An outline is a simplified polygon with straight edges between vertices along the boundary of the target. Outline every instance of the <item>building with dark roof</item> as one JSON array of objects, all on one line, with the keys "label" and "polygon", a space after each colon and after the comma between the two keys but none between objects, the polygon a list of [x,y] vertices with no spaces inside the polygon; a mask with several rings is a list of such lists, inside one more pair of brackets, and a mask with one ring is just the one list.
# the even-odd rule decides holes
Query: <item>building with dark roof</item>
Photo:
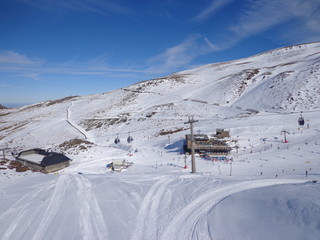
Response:
[{"label": "building with dark roof", "polygon": [[[209,138],[207,134],[195,134],[194,137],[194,149],[196,153],[202,153],[204,152],[216,155],[228,155],[232,149],[227,143],[226,141],[221,139],[221,135],[218,137],[213,138]],[[186,134],[186,140],[184,144],[184,151],[187,152],[191,153],[191,144],[192,140],[190,134]]]},{"label": "building with dark roof", "polygon": [[64,155],[60,153],[45,151],[47,150],[35,148],[37,149],[33,149],[25,151],[20,152],[16,157],[16,161],[20,162],[31,170],[39,171],[47,173],[56,171],[64,168],[69,166],[70,164],[70,159]]}]

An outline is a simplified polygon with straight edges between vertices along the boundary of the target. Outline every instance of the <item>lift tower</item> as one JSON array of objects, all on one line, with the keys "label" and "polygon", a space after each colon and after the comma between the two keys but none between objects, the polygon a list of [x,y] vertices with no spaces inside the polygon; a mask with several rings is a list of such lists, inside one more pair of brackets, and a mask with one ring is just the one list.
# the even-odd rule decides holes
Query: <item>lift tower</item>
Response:
[{"label": "lift tower", "polygon": [[193,125],[196,122],[198,122],[198,120],[194,120],[193,116],[189,116],[188,122],[183,123],[186,124],[190,124],[191,138],[191,159],[192,169],[191,173],[196,173],[195,158],[194,142]]}]

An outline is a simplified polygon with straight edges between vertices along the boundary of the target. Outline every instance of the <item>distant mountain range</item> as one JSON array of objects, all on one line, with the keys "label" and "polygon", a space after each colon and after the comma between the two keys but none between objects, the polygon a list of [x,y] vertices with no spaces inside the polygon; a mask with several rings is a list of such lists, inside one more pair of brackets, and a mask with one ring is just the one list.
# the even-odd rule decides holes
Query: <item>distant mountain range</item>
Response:
[{"label": "distant mountain range", "polygon": [[260,112],[296,112],[320,109],[320,42],[292,46],[277,49],[239,60],[205,65],[201,67],[177,73],[161,78],[140,82],[124,88],[101,94],[86,96],[73,96],[17,108],[0,110],[0,145],[5,143],[25,148],[58,145],[73,138],[80,138],[93,143],[97,143],[113,137],[118,133],[138,132],[144,135],[144,129],[149,129],[148,134],[154,136],[168,134],[185,130],[184,122],[190,114],[202,120],[211,119],[216,120],[253,114]]},{"label": "distant mountain range", "polygon": [[4,104],[0,104],[0,108],[16,108],[24,106],[30,105],[30,103],[13,104],[14,103],[2,103]]},{"label": "distant mountain range", "polygon": [[8,108],[4,106],[0,104],[0,109],[5,109]]}]

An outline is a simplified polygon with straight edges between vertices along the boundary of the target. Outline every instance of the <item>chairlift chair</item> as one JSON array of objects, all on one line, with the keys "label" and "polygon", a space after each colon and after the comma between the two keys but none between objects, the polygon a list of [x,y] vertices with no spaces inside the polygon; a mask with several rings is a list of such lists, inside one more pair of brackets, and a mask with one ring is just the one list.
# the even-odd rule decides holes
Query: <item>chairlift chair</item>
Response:
[{"label": "chairlift chair", "polygon": [[304,126],[305,121],[302,115],[302,111],[301,114],[298,120],[298,122],[300,126]]},{"label": "chairlift chair", "polygon": [[300,126],[303,126],[305,122],[303,117],[300,117],[298,121]]},{"label": "chairlift chair", "polygon": [[118,138],[118,134],[116,138],[114,141],[115,144],[118,144],[120,141],[119,136]]},{"label": "chairlift chair", "polygon": [[129,142],[130,144],[133,140],[134,139],[130,136],[130,132],[127,139],[128,144]]}]

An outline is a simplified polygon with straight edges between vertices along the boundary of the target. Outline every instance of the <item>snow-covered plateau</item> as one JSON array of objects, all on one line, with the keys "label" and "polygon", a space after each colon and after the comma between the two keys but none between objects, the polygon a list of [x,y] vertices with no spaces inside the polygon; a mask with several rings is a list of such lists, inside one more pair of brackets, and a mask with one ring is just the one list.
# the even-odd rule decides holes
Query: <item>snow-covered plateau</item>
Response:
[{"label": "snow-covered plateau", "polygon": [[[9,148],[5,152],[7,159],[14,160],[9,152],[41,148],[63,153],[72,159],[70,166],[57,172],[46,174],[31,171],[19,172],[8,168],[4,160],[0,166],[0,239],[38,239],[185,240],[196,239],[243,240],[269,239],[276,240],[319,240],[320,233],[320,42],[277,49],[244,59],[207,65],[161,78],[137,83],[128,87],[101,94],[86,96],[73,96],[22,107],[0,110],[0,149]],[[196,172],[191,174],[191,156],[182,154],[185,135],[190,133],[189,116],[194,116],[194,133],[213,134],[219,129],[230,130],[229,143],[232,149],[227,161],[208,161],[196,154],[195,160]],[[112,171],[105,166],[115,160],[125,160],[135,164],[120,172]],[[299,126],[298,119],[302,115],[305,121],[304,126]],[[127,143],[127,136],[133,136],[133,142]],[[113,143],[118,136],[121,143]],[[285,132],[287,142],[283,141]]]}]

